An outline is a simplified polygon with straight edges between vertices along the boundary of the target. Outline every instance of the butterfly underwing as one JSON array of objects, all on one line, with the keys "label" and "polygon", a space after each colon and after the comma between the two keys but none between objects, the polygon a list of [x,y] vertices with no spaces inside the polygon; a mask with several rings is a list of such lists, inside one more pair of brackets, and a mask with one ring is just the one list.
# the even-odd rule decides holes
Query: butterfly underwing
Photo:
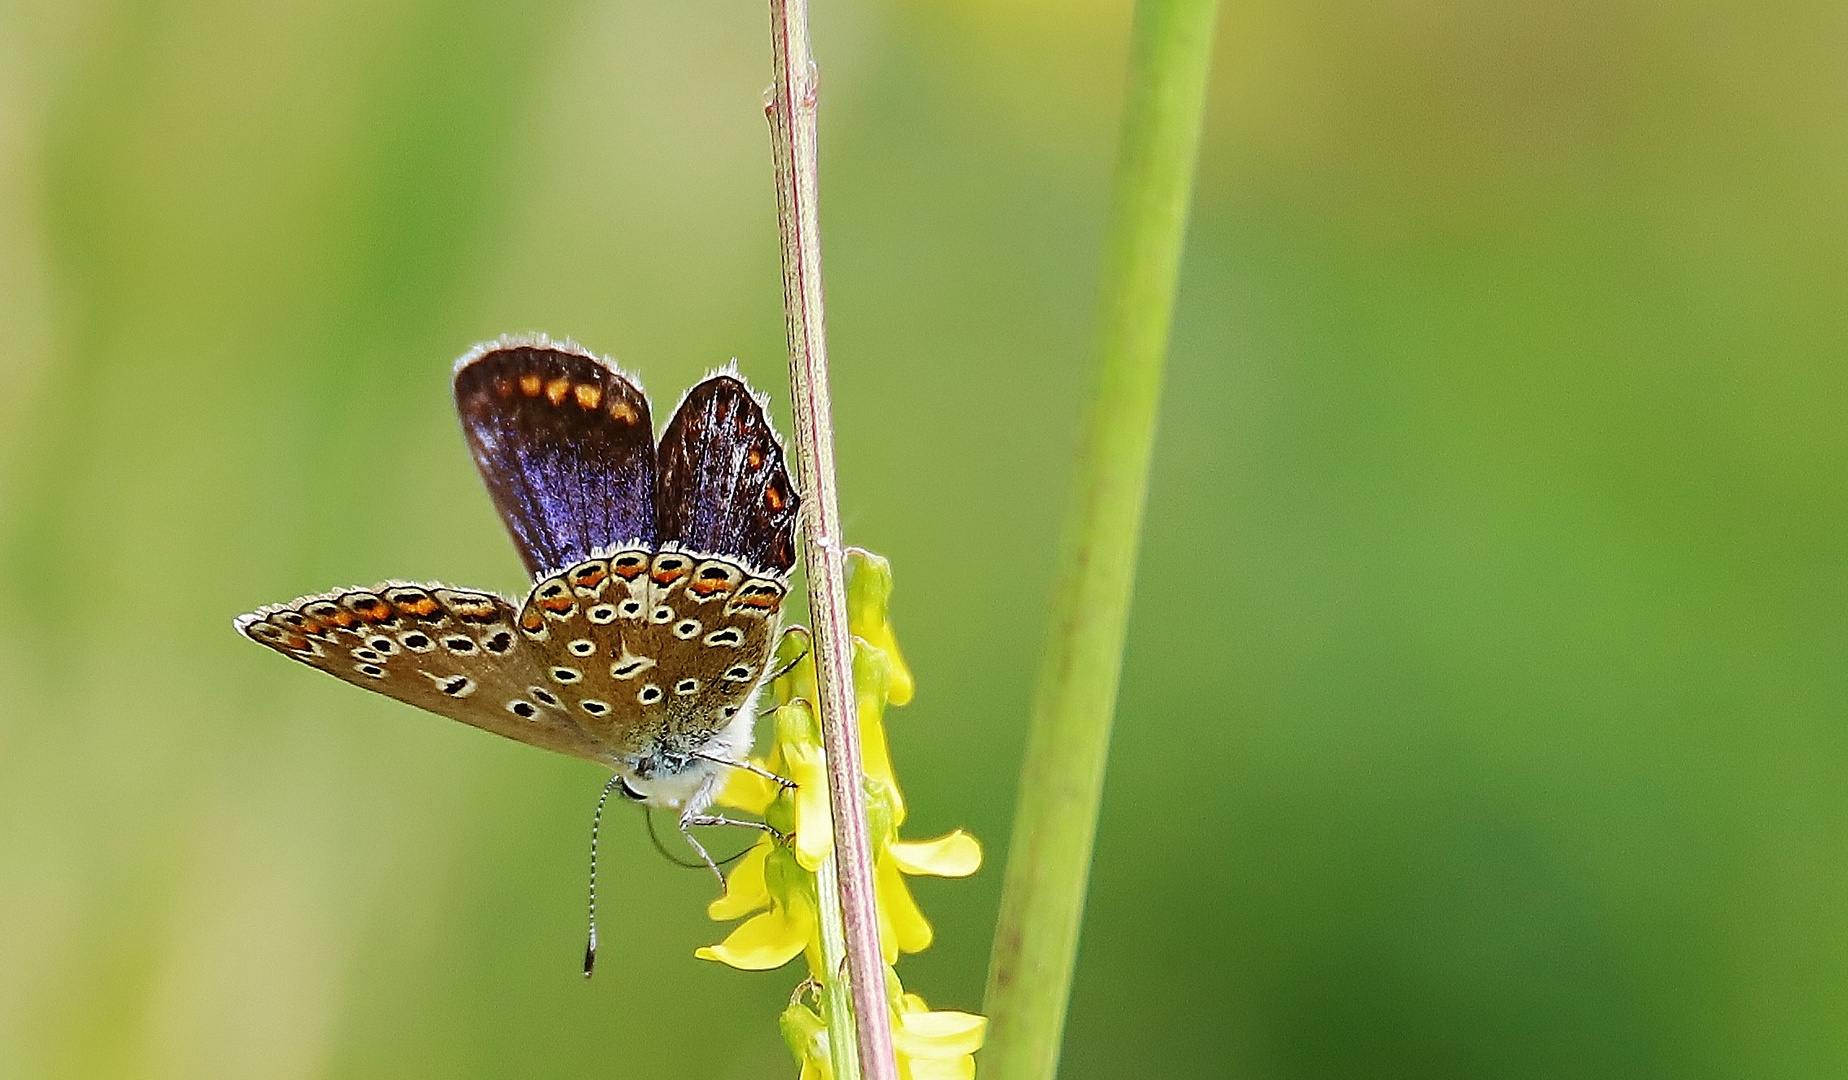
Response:
[{"label": "butterfly underwing", "polygon": [[455,365],[454,388],[461,425],[485,484],[535,582],[519,601],[484,591],[400,581],[309,596],[239,616],[236,629],[260,644],[349,682],[484,730],[611,767],[629,797],[678,810],[684,825],[708,807],[727,769],[743,763],[752,742],[753,698],[766,677],[792,564],[799,500],[763,403],[734,370],[714,373],[689,390],[655,443],[648,398],[614,363],[569,343],[505,338],[473,349]]}]

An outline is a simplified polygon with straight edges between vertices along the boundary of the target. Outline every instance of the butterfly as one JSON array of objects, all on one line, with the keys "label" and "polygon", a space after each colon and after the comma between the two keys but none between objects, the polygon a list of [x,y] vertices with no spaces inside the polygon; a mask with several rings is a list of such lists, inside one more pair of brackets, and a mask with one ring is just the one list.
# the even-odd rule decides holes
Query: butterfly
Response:
[{"label": "butterfly", "polygon": [[568,342],[505,337],[476,347],[456,362],[453,379],[456,406],[472,455],[534,583],[518,602],[491,592],[403,580],[318,594],[240,615],[234,627],[251,640],[349,683],[520,742],[600,763],[615,772],[609,784],[633,800],[678,811],[682,832],[716,875],[718,868],[686,829],[697,824],[754,824],[707,813],[731,768],[748,768],[758,690],[770,679],[801,503],[761,399],[734,370],[715,372],[687,391],[656,441],[649,400],[636,381],[608,360]]}]

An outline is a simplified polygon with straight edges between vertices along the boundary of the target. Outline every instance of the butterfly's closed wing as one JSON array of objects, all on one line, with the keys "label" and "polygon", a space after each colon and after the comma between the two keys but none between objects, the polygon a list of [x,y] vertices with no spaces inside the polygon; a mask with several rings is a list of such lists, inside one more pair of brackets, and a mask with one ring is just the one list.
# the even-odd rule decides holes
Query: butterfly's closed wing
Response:
[{"label": "butterfly's closed wing", "polygon": [[[637,547],[586,560],[536,584],[522,608],[517,627],[539,655],[549,685],[543,701],[563,704],[578,725],[646,775],[702,749],[720,730],[730,725],[758,687],[773,641],[784,584],[771,578],[753,577],[735,563],[676,550],[655,553]],[[748,720],[735,751],[741,756],[750,741]]]},{"label": "butterfly's closed wing", "polygon": [[783,574],[795,561],[794,537],[799,501],[789,477],[781,447],[759,403],[741,380],[726,373],[705,379],[690,391],[667,425],[659,447],[660,484],[658,534],[663,545],[674,543],[686,550],[740,559],[757,570]]},{"label": "butterfly's closed wing", "polygon": [[595,550],[632,543],[651,547],[656,539],[656,462],[649,405],[643,392],[610,362],[570,344],[506,340],[477,348],[458,362],[453,382],[457,407],[468,443],[493,500],[531,573],[557,570],[587,558]]},{"label": "butterfly's closed wing", "polygon": [[235,627],[250,639],[343,680],[427,710],[541,748],[607,763],[609,754],[559,705],[547,706],[540,698],[550,685],[541,656],[516,628],[516,612],[504,597],[434,585],[389,582],[369,589],[353,589],[307,597],[238,617]]}]

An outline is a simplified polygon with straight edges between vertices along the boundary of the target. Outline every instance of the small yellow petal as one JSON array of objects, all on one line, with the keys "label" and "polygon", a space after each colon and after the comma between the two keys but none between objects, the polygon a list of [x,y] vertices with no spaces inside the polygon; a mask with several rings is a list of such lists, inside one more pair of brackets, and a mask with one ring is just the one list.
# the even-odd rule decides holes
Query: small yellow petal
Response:
[{"label": "small yellow petal", "polygon": [[807,919],[778,908],[752,918],[741,925],[721,944],[699,948],[695,954],[698,958],[716,961],[743,970],[766,970],[782,966],[804,950],[812,930]]},{"label": "small yellow petal", "polygon": [[791,777],[798,785],[795,792],[796,822],[794,846],[798,861],[809,871],[817,870],[832,850],[833,834],[828,782],[824,759],[819,752],[792,750],[790,757]]},{"label": "small yellow petal", "polygon": [[979,869],[982,861],[982,850],[978,841],[971,835],[959,829],[945,836],[926,841],[894,841],[887,848],[897,866],[907,874],[957,878],[969,876]]},{"label": "small yellow petal", "polygon": [[946,1059],[912,1059],[900,1053],[900,1071],[902,1080],[974,1080],[976,1072],[974,1058],[967,1055]]},{"label": "small yellow petal", "polygon": [[769,836],[760,839],[742,858],[727,877],[725,894],[708,905],[708,916],[715,921],[727,921],[738,918],[770,905],[772,901],[765,878],[765,861],[774,845]]},{"label": "small yellow petal", "polygon": [[882,653],[862,640],[854,642],[853,675],[862,748],[862,768],[870,781],[898,789],[884,733],[883,716],[889,679],[888,664]]},{"label": "small yellow petal", "polygon": [[937,1012],[908,1012],[898,1018],[898,1026],[910,1044],[919,1049],[929,1048],[936,1057],[951,1054],[974,1054],[989,1032],[989,1016],[938,1009]]},{"label": "small yellow petal", "polygon": [[942,1011],[910,1012],[901,1015],[894,1031],[895,1044],[914,1056],[938,1058],[972,1054],[982,1046],[985,1039],[987,1019],[980,1015],[948,1010]]},{"label": "small yellow petal", "polygon": [[852,633],[884,654],[888,678],[883,694],[885,700],[895,705],[904,705],[911,700],[914,689],[912,676],[900,652],[888,618],[889,601],[893,586],[889,561],[860,549],[848,549],[846,562],[849,622]]},{"label": "small yellow petal", "polygon": [[[893,940],[887,948],[888,954],[893,946],[905,953],[916,953],[928,948],[934,937],[934,931],[918,906],[897,865],[891,859],[879,858],[876,867],[876,883],[878,907],[884,922],[888,920]],[[895,962],[896,956],[888,956],[887,963]]]},{"label": "small yellow petal", "polygon": [[771,781],[757,774],[744,769],[733,768],[716,801],[723,805],[762,816],[780,792],[780,787]]}]

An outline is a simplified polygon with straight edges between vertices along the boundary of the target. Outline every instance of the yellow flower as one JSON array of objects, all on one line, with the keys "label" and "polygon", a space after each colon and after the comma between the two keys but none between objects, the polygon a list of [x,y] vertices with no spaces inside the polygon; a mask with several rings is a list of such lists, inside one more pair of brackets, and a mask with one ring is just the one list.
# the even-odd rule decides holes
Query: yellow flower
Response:
[{"label": "yellow flower", "polygon": [[800,867],[789,849],[765,839],[748,852],[728,878],[726,894],[709,906],[709,915],[715,919],[730,919],[769,907],[737,927],[721,944],[699,948],[694,955],[744,970],[766,970],[782,966],[797,955],[807,951],[811,970],[821,966],[814,875]]},{"label": "yellow flower", "polygon": [[[815,676],[806,631],[793,630],[779,644],[775,663],[791,667],[776,683],[775,739],[760,766],[795,783],[790,789],[745,770],[735,770],[718,801],[759,815],[787,839],[764,836],[731,871],[724,896],[709,905],[708,914],[718,922],[750,916],[720,944],[699,949],[695,955],[749,971],[777,967],[805,953],[811,978],[779,1020],[785,1038],[802,1067],[800,1080],[831,1080],[833,1073],[826,1019],[833,971],[822,955],[816,872],[831,854],[833,836],[825,753],[814,710]],[[886,615],[892,580],[885,560],[856,549],[848,551],[848,619],[854,638],[853,672],[881,942],[892,992],[894,1045],[904,1080],[970,1080],[974,1075],[973,1053],[982,1044],[987,1020],[975,1014],[930,1010],[920,997],[905,993],[892,967],[901,953],[915,953],[931,945],[933,931],[911,894],[906,875],[965,877],[981,866],[981,847],[974,837],[960,830],[929,841],[903,841],[898,836],[907,809],[893,769],[883,721],[885,706],[909,701],[915,688]],[[802,999],[812,991],[815,1009]]]},{"label": "yellow flower", "polygon": [[920,996],[906,993],[899,998],[895,1008],[894,1043],[899,1073],[903,1080],[971,1080],[975,1075],[974,1052],[984,1044],[987,1020],[983,1016],[953,1011],[931,1011]]}]

